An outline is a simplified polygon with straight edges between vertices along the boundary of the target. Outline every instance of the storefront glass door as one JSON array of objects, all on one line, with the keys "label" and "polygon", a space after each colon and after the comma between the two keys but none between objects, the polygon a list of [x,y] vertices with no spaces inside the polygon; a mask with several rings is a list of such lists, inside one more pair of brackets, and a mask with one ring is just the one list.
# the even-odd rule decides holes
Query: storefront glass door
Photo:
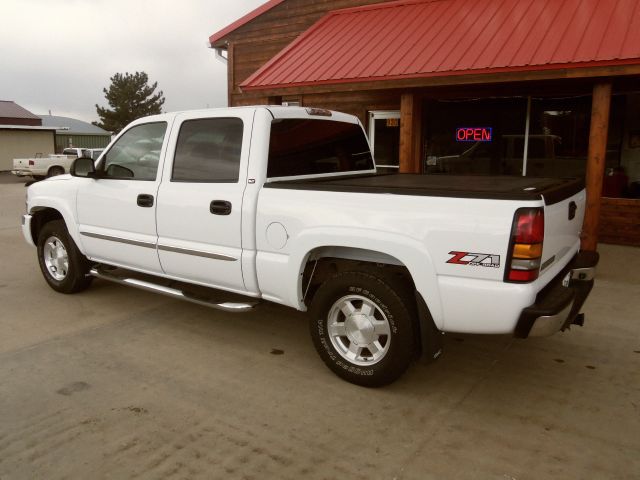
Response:
[{"label": "storefront glass door", "polygon": [[399,168],[399,151],[400,129],[400,111],[371,111],[369,114],[369,138],[373,155],[375,159],[378,171],[381,173],[397,173]]}]

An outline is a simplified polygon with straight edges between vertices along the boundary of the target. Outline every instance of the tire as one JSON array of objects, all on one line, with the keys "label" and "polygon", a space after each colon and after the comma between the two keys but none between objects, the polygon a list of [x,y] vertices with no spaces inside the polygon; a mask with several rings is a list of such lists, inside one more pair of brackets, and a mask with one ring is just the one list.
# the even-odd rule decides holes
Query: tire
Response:
[{"label": "tire", "polygon": [[415,343],[414,329],[415,319],[415,308],[402,283],[389,276],[377,276],[367,272],[344,272],[335,275],[327,280],[320,286],[313,299],[310,310],[310,330],[314,345],[325,364],[336,374],[348,382],[367,387],[379,387],[392,383],[406,371],[414,355]]},{"label": "tire", "polygon": [[65,223],[61,219],[45,223],[39,234],[37,244],[37,251],[40,269],[46,281],[53,290],[67,294],[76,293],[86,289],[94,278],[87,275],[91,264],[78,249],[75,243],[68,233]]},{"label": "tire", "polygon": [[59,166],[53,166],[48,170],[47,174],[47,178],[53,177],[54,176],[63,175],[65,172],[64,168]]}]

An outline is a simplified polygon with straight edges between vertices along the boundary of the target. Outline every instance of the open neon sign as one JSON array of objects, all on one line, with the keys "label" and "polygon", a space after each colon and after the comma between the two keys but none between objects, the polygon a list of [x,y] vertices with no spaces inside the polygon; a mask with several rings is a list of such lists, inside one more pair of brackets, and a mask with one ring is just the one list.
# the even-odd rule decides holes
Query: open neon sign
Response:
[{"label": "open neon sign", "polygon": [[456,129],[456,140],[459,142],[492,142],[492,127],[463,127]]}]

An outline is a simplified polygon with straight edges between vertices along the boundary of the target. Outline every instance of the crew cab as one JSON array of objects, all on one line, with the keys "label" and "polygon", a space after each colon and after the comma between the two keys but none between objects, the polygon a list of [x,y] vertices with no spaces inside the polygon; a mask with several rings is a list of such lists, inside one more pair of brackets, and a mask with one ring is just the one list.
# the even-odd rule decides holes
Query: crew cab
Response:
[{"label": "crew cab", "polygon": [[396,380],[416,358],[432,359],[440,355],[442,333],[510,334],[521,338],[554,334],[584,320],[580,310],[593,284],[597,253],[581,252],[579,236],[586,205],[582,180],[548,178],[378,174],[363,128],[356,117],[332,111],[298,107],[259,106],[172,113],[143,118],[126,127],[98,159],[78,158],[68,174],[29,186],[22,229],[26,241],[36,247],[39,264],[47,284],[61,293],[75,293],[87,288],[95,277],[234,312],[243,312],[266,300],[309,313],[311,337],[319,354],[330,370],[348,381],[365,386],[381,386]]},{"label": "crew cab", "polygon": [[37,178],[51,177],[68,173],[73,162],[76,158],[85,156],[97,159],[104,149],[90,149],[70,147],[63,150],[62,154],[52,154],[45,157],[41,155],[36,155],[35,157],[14,159],[12,173],[17,176],[30,176]]}]

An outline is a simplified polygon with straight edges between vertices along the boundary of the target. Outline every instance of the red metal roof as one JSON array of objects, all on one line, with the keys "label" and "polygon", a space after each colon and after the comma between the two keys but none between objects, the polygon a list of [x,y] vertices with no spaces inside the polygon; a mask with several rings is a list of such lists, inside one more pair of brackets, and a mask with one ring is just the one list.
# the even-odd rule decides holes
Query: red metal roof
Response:
[{"label": "red metal roof", "polygon": [[640,0],[404,0],[330,12],[241,84],[243,89],[254,89],[438,76],[613,65],[640,64]]},{"label": "red metal roof", "polygon": [[0,117],[3,118],[26,119],[36,120],[41,121],[40,117],[34,114],[12,101],[8,101],[0,100]]},{"label": "red metal roof", "polygon": [[262,14],[283,2],[285,0],[271,0],[255,9],[223,29],[215,33],[209,37],[209,43],[213,46],[215,42],[221,39],[230,33]]}]

